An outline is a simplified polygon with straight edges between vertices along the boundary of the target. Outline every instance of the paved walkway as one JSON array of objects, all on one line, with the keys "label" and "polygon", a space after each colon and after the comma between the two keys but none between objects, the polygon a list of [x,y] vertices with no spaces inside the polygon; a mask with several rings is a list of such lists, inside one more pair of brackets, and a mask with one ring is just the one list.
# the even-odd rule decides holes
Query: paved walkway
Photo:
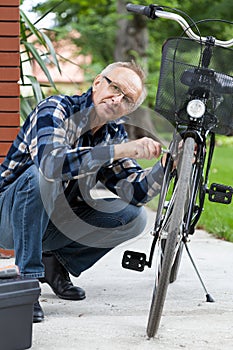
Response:
[{"label": "paved walkway", "polygon": [[[73,278],[73,282],[86,290],[87,298],[83,301],[67,301],[58,299],[47,285],[42,285],[42,294],[40,300],[46,316],[44,323],[33,324],[32,350],[131,350],[172,350],[176,349],[199,350],[233,350],[233,244],[216,239],[202,231],[197,231],[190,245],[194,258],[200,269],[203,278],[216,302],[212,303],[206,303],[204,293],[191,265],[186,253],[184,254],[178,280],[170,287],[159,331],[155,339],[148,340],[146,336],[146,326],[153,285],[153,269],[146,268],[144,273],[126,270],[121,267],[122,254],[127,249],[137,250],[148,254],[152,238],[148,231],[153,222],[154,214],[148,210],[149,219],[147,230],[139,237],[116,248],[107,255],[92,268],[78,278]],[[10,261],[0,260],[0,266]]]}]

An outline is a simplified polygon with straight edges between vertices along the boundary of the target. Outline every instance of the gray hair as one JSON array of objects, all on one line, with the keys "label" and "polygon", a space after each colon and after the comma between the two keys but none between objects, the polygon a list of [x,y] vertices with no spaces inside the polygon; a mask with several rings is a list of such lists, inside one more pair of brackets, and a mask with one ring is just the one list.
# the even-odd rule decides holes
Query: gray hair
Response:
[{"label": "gray hair", "polygon": [[147,95],[147,91],[145,85],[146,74],[145,73],[141,66],[140,66],[133,61],[129,62],[115,62],[105,67],[100,74],[102,75],[106,75],[115,69],[121,67],[130,69],[136,73],[139,77],[141,79],[142,85],[142,92],[138,99],[137,100],[135,106],[133,110],[135,110],[142,104],[145,99]]}]

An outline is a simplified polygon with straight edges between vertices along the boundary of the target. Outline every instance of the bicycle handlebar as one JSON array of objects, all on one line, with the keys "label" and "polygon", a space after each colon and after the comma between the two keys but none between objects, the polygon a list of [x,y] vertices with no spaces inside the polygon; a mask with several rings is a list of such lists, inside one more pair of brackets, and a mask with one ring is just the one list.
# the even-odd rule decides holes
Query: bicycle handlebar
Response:
[{"label": "bicycle handlebar", "polygon": [[[199,41],[206,42],[208,39],[208,37],[202,37],[194,33],[187,21],[181,16],[172,12],[170,12],[164,11],[162,7],[157,5],[152,4],[148,6],[139,5],[135,5],[130,3],[126,5],[126,7],[127,11],[136,13],[144,15],[152,19],[161,18],[173,20],[177,22],[178,22],[189,38]],[[215,45],[223,47],[229,47],[233,45],[233,39],[226,41],[215,39]]]}]

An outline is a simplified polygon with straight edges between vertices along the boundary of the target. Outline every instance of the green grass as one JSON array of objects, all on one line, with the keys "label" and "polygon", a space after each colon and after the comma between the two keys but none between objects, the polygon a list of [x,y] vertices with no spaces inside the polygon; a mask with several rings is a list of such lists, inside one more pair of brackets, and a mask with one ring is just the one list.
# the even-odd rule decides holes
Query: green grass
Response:
[{"label": "green grass", "polygon": [[[209,232],[212,233],[220,238],[223,238],[229,241],[233,242],[233,204],[227,205],[216,203],[211,202],[206,198],[204,209],[202,216],[199,222],[199,227],[203,228]],[[224,145],[216,147],[214,155],[212,167],[209,178],[209,184],[214,182],[232,186],[233,188],[233,164],[232,160],[233,152],[233,145]]]},{"label": "green grass", "polygon": [[[206,195],[205,201],[204,210],[198,224],[198,228],[202,228],[220,238],[233,242],[233,203],[227,205],[216,203],[210,202]],[[218,145],[215,149],[212,166],[210,173],[209,180],[209,185],[214,182],[226,185],[233,186],[233,146],[231,138],[220,138]],[[148,205],[151,209],[156,210],[157,206],[158,198],[154,198]],[[153,162],[144,160],[139,162],[143,168],[152,166]]]}]

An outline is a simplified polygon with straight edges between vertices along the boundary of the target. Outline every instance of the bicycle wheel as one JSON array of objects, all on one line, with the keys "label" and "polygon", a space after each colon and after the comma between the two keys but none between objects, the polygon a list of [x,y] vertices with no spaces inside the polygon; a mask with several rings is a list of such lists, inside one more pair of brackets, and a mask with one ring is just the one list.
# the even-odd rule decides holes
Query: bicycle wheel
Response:
[{"label": "bicycle wheel", "polygon": [[169,283],[172,283],[176,281],[180,265],[183,251],[184,243],[181,241],[179,245],[178,249],[176,253],[174,262],[172,266],[169,281]]},{"label": "bicycle wheel", "polygon": [[[183,220],[185,208],[188,201],[189,191],[189,185],[192,174],[192,163],[194,151],[194,146],[195,142],[193,138],[190,137],[185,140],[183,152],[179,169],[178,179],[174,196],[174,202],[167,227],[166,226],[167,232],[165,232],[166,238],[165,250],[159,265],[159,272],[155,282],[147,327],[147,334],[149,338],[154,337],[157,331],[159,326],[170,279],[172,268],[180,246],[181,240],[180,241]],[[165,233],[161,233],[162,236]]]}]

